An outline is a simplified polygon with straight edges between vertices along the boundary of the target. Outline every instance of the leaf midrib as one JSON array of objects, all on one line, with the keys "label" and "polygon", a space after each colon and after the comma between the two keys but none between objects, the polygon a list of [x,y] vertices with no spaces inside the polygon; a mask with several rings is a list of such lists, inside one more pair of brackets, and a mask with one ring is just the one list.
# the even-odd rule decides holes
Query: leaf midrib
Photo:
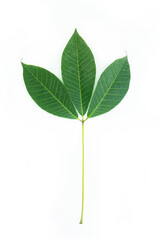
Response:
[{"label": "leaf midrib", "polygon": [[[90,116],[94,113],[101,103],[107,94],[110,89],[114,83],[117,77],[121,71],[124,66],[125,62],[124,62],[120,70],[117,74],[113,81],[112,82],[106,93],[104,95],[100,102],[97,104],[97,106],[87,118],[87,119],[91,117]],[[95,90],[96,90],[96,89],[95,88]],[[94,96],[94,95],[93,94],[93,96]]]},{"label": "leaf midrib", "polygon": [[82,115],[83,117],[83,113],[82,100],[82,93],[81,89],[80,76],[79,61],[78,46],[78,44],[77,35],[75,36],[76,42],[76,53],[77,59],[78,73],[78,79],[80,92],[80,96],[81,108]]},{"label": "leaf midrib", "polygon": [[66,106],[62,104],[53,93],[49,91],[49,89],[45,87],[45,86],[33,73],[29,70],[28,69],[25,65],[24,66],[29,73],[44,87],[58,102],[72,115],[77,119],[78,119],[74,114],[70,112],[68,108],[64,107]]}]

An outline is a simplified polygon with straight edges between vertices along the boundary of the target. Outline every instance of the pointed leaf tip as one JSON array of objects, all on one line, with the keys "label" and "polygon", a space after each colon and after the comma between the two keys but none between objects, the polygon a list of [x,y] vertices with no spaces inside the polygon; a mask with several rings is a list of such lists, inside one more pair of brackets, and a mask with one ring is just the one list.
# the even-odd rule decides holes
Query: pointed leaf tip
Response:
[{"label": "pointed leaf tip", "polygon": [[74,36],[78,37],[76,36],[80,37],[79,36],[77,29],[76,28],[73,34],[73,36]]}]

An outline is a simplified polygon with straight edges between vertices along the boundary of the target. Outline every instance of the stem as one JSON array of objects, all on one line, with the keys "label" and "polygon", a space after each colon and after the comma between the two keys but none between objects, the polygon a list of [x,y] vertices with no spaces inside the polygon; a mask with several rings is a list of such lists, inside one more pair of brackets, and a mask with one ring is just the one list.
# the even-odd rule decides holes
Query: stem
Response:
[{"label": "stem", "polygon": [[84,201],[84,121],[82,116],[82,206],[81,217],[80,224],[83,224],[83,215]]}]

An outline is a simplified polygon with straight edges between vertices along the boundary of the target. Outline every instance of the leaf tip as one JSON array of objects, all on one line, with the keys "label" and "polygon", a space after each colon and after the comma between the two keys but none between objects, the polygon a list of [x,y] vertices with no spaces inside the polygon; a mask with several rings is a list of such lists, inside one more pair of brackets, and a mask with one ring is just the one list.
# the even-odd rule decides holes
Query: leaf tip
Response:
[{"label": "leaf tip", "polygon": [[74,35],[78,35],[79,36],[77,29],[78,28],[75,28]]},{"label": "leaf tip", "polygon": [[124,59],[128,60],[128,53],[126,49],[124,49],[125,53]]},{"label": "leaf tip", "polygon": [[21,61],[21,64],[23,68],[23,70],[26,64]]},{"label": "leaf tip", "polygon": [[23,66],[24,65],[23,61],[23,57],[21,60],[21,65]]},{"label": "leaf tip", "polygon": [[120,59],[123,61],[128,61],[128,55],[126,54],[125,56]]}]

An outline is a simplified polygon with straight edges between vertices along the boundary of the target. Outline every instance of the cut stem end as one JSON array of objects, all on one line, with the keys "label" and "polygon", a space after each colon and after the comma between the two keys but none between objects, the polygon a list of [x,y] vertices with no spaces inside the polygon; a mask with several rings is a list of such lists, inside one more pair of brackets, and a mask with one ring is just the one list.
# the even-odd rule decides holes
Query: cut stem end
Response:
[{"label": "cut stem end", "polygon": [[83,219],[81,219],[79,223],[79,224],[83,224]]}]

